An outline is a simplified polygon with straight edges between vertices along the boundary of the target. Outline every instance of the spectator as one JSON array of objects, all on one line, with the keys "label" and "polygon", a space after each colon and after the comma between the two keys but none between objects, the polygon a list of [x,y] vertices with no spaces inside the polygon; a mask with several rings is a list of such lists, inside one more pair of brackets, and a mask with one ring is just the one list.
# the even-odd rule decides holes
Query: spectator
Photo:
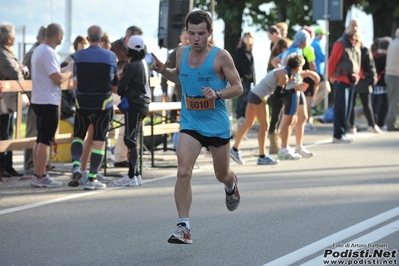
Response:
[{"label": "spectator", "polygon": [[238,97],[236,104],[236,116],[238,127],[241,124],[245,116],[245,112],[247,104],[247,95],[251,88],[251,83],[256,84],[255,72],[254,65],[254,58],[252,52],[254,42],[254,38],[252,32],[246,32],[240,41],[234,56],[234,60],[235,66],[240,76],[240,77],[244,91],[243,94]]},{"label": "spectator", "polygon": [[[37,41],[26,54],[23,61],[23,65],[26,65],[29,70],[30,74],[32,73],[31,64],[31,60],[33,52],[37,46],[44,42],[46,38],[46,26],[41,26],[36,37]],[[37,136],[37,132],[36,123],[37,118],[35,113],[31,105],[28,108],[26,123],[26,132],[25,137],[33,137]],[[24,154],[24,168],[26,174],[33,174],[34,172],[33,156],[32,149],[25,149]],[[31,92],[26,92],[27,96],[31,99]],[[31,75],[30,75],[25,79],[31,79]]]},{"label": "spectator", "polygon": [[395,38],[388,47],[386,59],[385,76],[385,81],[387,90],[388,104],[388,109],[386,117],[386,125],[388,131],[399,131],[399,124],[397,120],[398,113],[399,95],[399,33],[399,27],[395,33]]},{"label": "spectator", "polygon": [[[118,61],[118,74],[119,78],[121,77],[124,67],[128,64],[130,59],[127,55],[128,48],[127,44],[131,36],[137,35],[141,36],[143,33],[139,27],[135,26],[130,26],[126,31],[125,36],[111,43],[111,50],[116,54]],[[130,164],[126,157],[127,151],[126,145],[124,143],[124,137],[125,126],[119,127],[117,140],[114,151],[114,157],[115,155],[114,164],[115,167],[129,167]],[[143,62],[146,72],[146,86],[145,84],[146,91],[146,95],[151,99],[151,92],[149,84],[149,73],[147,64],[144,58]],[[114,93],[114,105],[118,105],[120,102],[120,97]],[[124,124],[124,116],[119,120]]]},{"label": "spectator", "polygon": [[73,63],[69,63],[67,67],[60,69],[60,64],[55,50],[57,46],[61,44],[64,33],[62,27],[58,24],[53,23],[47,26],[46,37],[46,41],[38,46],[34,51],[32,57],[32,96],[31,103],[37,116],[37,129],[38,133],[36,141],[33,148],[34,160],[34,174],[31,179],[32,186],[39,187],[57,187],[62,185],[62,182],[53,180],[47,172],[46,168],[46,164],[49,154],[49,150],[54,138],[55,133],[57,129],[59,120],[58,116],[59,112],[59,105],[61,98],[61,92],[60,85],[72,77],[73,71]]},{"label": "spectator", "polygon": [[385,127],[385,120],[388,108],[387,90],[385,80],[385,69],[386,63],[387,49],[389,45],[392,41],[392,37],[384,37],[379,39],[378,48],[374,56],[374,60],[377,74],[377,78],[378,80],[374,88],[373,93],[373,109],[375,116],[376,124],[381,128]]},{"label": "spectator", "polygon": [[112,182],[118,186],[135,186],[142,185],[142,179],[138,164],[138,134],[140,130],[143,119],[148,115],[150,99],[146,94],[145,86],[146,78],[144,65],[142,60],[145,56],[144,40],[139,36],[131,36],[128,43],[128,54],[131,58],[130,63],[126,65],[119,83],[118,86],[118,95],[127,99],[129,103],[128,110],[125,111],[125,121],[126,121],[124,142],[128,149],[129,167],[128,173],[121,178]]},{"label": "spectator", "polygon": [[[267,103],[270,107],[271,111],[271,115],[270,124],[268,132],[270,141],[269,154],[277,154],[281,147],[280,140],[280,135],[279,128],[281,116],[281,112],[283,105],[282,98],[276,98],[274,93],[267,98]],[[274,58],[285,51],[293,43],[289,39],[283,38],[276,42],[276,43],[273,47],[269,60],[270,67],[268,67],[268,71],[275,69],[271,63]]]},{"label": "spectator", "polygon": [[[180,42],[178,46],[169,54],[167,59],[169,62],[169,67],[172,68],[176,66],[176,52],[180,46],[188,46],[190,45],[188,35],[186,28],[184,28],[179,36]],[[168,95],[168,88],[167,79],[163,77],[161,79],[162,97],[162,101],[169,102],[170,100],[169,96]],[[172,97],[172,101],[175,102],[179,102],[181,101],[182,93],[182,89],[180,84],[175,84],[174,87]]]},{"label": "spectator", "polygon": [[333,84],[334,98],[334,120],[333,125],[334,129],[333,138],[333,143],[348,143],[352,142],[352,139],[346,136],[346,130],[352,109],[354,89],[354,85],[358,82],[361,65],[361,53],[360,46],[355,37],[358,31],[358,23],[357,19],[352,19],[349,23],[344,34],[334,43],[329,60],[328,77]]},{"label": "spectator", "polygon": [[77,51],[87,48],[88,44],[88,41],[86,37],[82,35],[78,35],[75,39],[73,43],[73,47],[75,52],[69,55],[64,61],[61,65],[61,67],[63,67],[67,66],[69,62],[73,61],[75,57]]},{"label": "spectator", "polygon": [[[371,95],[374,85],[377,81],[377,76],[374,63],[371,52],[368,48],[364,46],[361,40],[361,37],[358,33],[356,37],[361,47],[361,66],[360,77],[359,81],[355,86],[355,90],[353,100],[353,108],[356,103],[356,97],[358,94],[363,106],[363,113],[367,119],[368,125],[367,131],[375,133],[383,133],[380,129],[375,123],[374,115],[372,107],[371,99]],[[357,131],[355,124],[355,114],[353,109],[350,118],[348,127],[349,126],[352,131],[352,133],[356,133]]]},{"label": "spectator", "polygon": [[331,87],[329,81],[324,79],[325,67],[325,58],[326,54],[325,49],[321,44],[321,42],[325,35],[329,34],[324,28],[318,27],[315,31],[315,37],[311,44],[314,49],[315,54],[316,58],[315,62],[316,64],[316,72],[319,73],[321,82],[319,83],[318,87],[315,87],[315,97],[313,102],[311,108],[317,112],[317,107],[325,97],[326,91],[328,95],[331,91]]},{"label": "spectator", "polygon": [[[267,32],[268,37],[271,42],[270,47],[271,52],[273,50],[273,46],[277,43],[277,41],[284,37],[281,36],[280,29],[275,25],[271,25],[273,26],[268,27]],[[273,69],[273,68],[271,64],[270,59],[269,61],[268,67],[267,71],[269,71]]]},{"label": "spectator", "polygon": [[[278,158],[282,160],[295,160],[303,157],[308,158],[313,156],[313,153],[309,152],[303,145],[304,126],[307,118],[306,101],[304,94],[301,90],[296,93],[291,95],[287,95],[283,97],[283,114],[280,125],[281,142],[281,148],[278,153]],[[295,35],[293,44],[288,49],[278,56],[273,59],[272,63],[274,67],[278,67],[285,66],[288,55],[295,53],[302,55],[302,50],[310,41],[310,34],[304,30],[298,30]],[[290,134],[291,136],[293,124],[296,128],[295,132],[296,138],[296,149],[292,150],[288,145]],[[287,87],[290,88],[300,81],[300,77],[295,77]],[[309,76],[317,83],[319,82],[319,77]]]},{"label": "spectator", "polygon": [[68,185],[74,187],[79,186],[79,179],[83,176],[80,167],[80,163],[83,151],[83,140],[87,133],[90,124],[93,124],[93,134],[88,136],[92,138],[92,150],[90,158],[90,166],[84,189],[89,190],[103,189],[107,187],[97,179],[98,170],[104,156],[105,142],[109,124],[111,122],[113,113],[112,94],[113,86],[117,86],[117,68],[116,55],[112,52],[102,48],[102,39],[103,33],[101,27],[94,25],[88,28],[88,38],[90,45],[87,49],[80,50],[76,53],[75,60],[75,70],[78,83],[76,98],[77,103],[77,109],[74,127],[74,140],[72,141],[71,150],[73,165],[71,180]]},{"label": "spectator", "polygon": [[[0,26],[0,80],[23,80],[24,76],[28,76],[29,74],[28,68],[19,63],[11,48],[14,45],[16,36],[14,25],[9,23],[2,23]],[[1,132],[1,140],[13,139],[14,128],[14,110],[15,112],[17,93],[15,92],[3,92],[1,102],[4,113],[0,114]],[[0,153],[1,163],[0,161],[1,169],[1,176],[3,177],[22,176],[22,174],[16,171],[13,167],[13,151],[7,151]]]}]

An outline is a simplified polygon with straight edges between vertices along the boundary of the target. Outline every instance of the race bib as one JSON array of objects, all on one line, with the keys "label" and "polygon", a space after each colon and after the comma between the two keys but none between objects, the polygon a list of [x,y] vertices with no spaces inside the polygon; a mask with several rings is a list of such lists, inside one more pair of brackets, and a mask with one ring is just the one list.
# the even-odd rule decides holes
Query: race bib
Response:
[{"label": "race bib", "polygon": [[193,98],[185,97],[186,107],[187,109],[200,111],[214,109],[215,107],[215,102],[213,99],[203,98]]}]

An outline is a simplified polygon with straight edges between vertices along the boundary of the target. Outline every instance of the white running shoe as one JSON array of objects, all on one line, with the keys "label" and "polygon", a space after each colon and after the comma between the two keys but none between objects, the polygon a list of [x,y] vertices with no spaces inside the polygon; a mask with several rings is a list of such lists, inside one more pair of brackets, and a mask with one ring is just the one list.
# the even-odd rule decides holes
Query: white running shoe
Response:
[{"label": "white running shoe", "polygon": [[231,158],[237,163],[241,165],[246,163],[245,162],[243,159],[242,161],[241,152],[240,150],[236,151],[235,152],[233,148],[231,148],[230,151],[230,158]]},{"label": "white running shoe", "polygon": [[308,151],[308,150],[303,147],[299,148],[296,148],[295,152],[300,155],[303,157],[301,158],[309,158],[313,156],[313,153]]},{"label": "white running shoe", "polygon": [[300,154],[296,153],[291,149],[286,148],[288,149],[284,149],[286,150],[280,149],[280,151],[278,153],[278,159],[283,160],[297,160],[303,157]]},{"label": "white running shoe", "polygon": [[137,177],[131,178],[126,174],[124,176],[116,180],[113,180],[113,184],[117,186],[130,186],[135,187],[133,186],[138,186]]},{"label": "white running shoe", "polygon": [[58,187],[62,185],[62,182],[53,180],[49,175],[50,174],[46,174],[44,177],[39,179],[37,176],[32,176],[30,182],[31,182],[31,186],[34,187],[44,188],[46,187],[51,188]]},{"label": "white running shoe", "polygon": [[111,180],[102,174],[103,173],[97,172],[96,177],[98,181],[104,184],[108,184],[110,181]]},{"label": "white running shoe", "polygon": [[140,186],[144,183],[143,182],[141,175],[137,175],[139,176],[135,176],[136,179],[139,186]]},{"label": "white running shoe", "polygon": [[105,189],[107,186],[106,185],[101,183],[96,179],[92,180],[94,181],[87,180],[85,184],[84,190],[88,190]]}]

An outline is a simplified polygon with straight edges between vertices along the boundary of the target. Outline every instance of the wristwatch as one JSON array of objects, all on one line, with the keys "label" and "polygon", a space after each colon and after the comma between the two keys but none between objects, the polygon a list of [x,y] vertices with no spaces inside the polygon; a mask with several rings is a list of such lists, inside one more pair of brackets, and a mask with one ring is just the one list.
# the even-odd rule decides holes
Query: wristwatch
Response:
[{"label": "wristwatch", "polygon": [[217,100],[221,99],[222,95],[222,91],[220,90],[215,90],[215,93],[217,97]]}]

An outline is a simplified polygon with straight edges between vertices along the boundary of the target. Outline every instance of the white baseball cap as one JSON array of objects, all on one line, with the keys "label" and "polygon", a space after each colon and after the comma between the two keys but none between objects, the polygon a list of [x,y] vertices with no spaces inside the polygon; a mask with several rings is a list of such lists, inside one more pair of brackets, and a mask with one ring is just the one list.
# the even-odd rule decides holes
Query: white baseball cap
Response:
[{"label": "white baseball cap", "polygon": [[144,42],[141,36],[137,35],[134,35],[129,38],[129,40],[127,46],[131,49],[138,51],[144,50]]}]

